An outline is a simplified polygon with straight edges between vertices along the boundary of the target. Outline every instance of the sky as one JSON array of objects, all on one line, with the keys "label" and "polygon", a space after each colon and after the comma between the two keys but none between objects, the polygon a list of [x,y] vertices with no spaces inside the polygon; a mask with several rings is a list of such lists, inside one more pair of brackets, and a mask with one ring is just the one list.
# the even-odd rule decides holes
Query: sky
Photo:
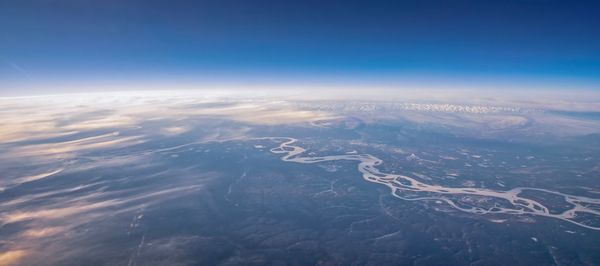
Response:
[{"label": "sky", "polygon": [[225,0],[215,1],[37,0],[0,0],[0,94],[7,95],[28,92],[54,92],[62,90],[84,91],[92,88],[99,90],[153,87],[174,88],[178,86],[195,87],[225,85],[305,86],[419,86],[493,88],[548,88],[600,90],[600,1],[505,0],[475,1],[452,0],[448,1],[295,1]]}]

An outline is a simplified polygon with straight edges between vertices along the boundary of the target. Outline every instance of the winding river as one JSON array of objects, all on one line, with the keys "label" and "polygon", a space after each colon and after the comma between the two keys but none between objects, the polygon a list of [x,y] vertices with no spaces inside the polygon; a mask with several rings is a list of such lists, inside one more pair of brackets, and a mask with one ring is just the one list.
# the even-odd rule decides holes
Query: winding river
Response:
[{"label": "winding river", "polygon": [[[586,224],[576,218],[580,215],[593,218],[597,223],[600,219],[600,199],[571,195],[549,190],[529,187],[519,187],[504,191],[493,190],[481,188],[472,188],[448,187],[427,184],[410,177],[402,175],[382,173],[376,167],[381,164],[382,160],[369,154],[351,154],[311,157],[302,156],[306,149],[295,145],[298,139],[283,137],[271,137],[266,139],[278,141],[284,140],[277,147],[270,149],[272,153],[284,155],[281,157],[282,161],[309,164],[341,160],[358,161],[358,169],[364,180],[389,187],[393,196],[404,200],[417,201],[441,201],[460,211],[476,214],[493,214],[532,215],[553,218],[561,220],[586,228],[600,231],[600,226]],[[570,205],[568,209],[560,211],[554,211],[549,207],[535,200],[519,196],[525,191],[537,191],[556,195],[561,197]],[[495,200],[503,205],[496,204],[492,207],[466,206],[458,201],[457,197],[464,197],[466,196],[483,197],[491,200]],[[415,194],[423,193],[428,195],[421,197],[409,197],[403,194]]]}]

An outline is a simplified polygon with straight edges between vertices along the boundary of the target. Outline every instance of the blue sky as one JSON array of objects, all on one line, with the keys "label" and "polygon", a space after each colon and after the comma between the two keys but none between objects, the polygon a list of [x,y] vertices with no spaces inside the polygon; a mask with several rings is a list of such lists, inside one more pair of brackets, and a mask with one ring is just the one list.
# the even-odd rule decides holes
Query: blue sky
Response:
[{"label": "blue sky", "polygon": [[210,83],[336,83],[344,84],[369,83],[401,84],[407,80],[413,83],[437,81],[471,84],[483,83],[552,85],[561,83],[567,88],[597,88],[600,78],[600,1],[507,0],[503,1],[189,1],[145,1],[23,0],[0,2],[0,91],[4,94],[23,89],[54,90],[66,84],[140,84],[189,82]]}]

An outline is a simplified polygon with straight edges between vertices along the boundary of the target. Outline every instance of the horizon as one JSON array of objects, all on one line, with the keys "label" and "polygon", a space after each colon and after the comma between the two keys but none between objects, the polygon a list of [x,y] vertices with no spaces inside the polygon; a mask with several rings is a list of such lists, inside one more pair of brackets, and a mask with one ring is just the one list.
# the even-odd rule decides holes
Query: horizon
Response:
[{"label": "horizon", "polygon": [[111,0],[0,0],[0,266],[43,265],[224,265],[457,265],[600,265],[600,1],[526,0]]}]

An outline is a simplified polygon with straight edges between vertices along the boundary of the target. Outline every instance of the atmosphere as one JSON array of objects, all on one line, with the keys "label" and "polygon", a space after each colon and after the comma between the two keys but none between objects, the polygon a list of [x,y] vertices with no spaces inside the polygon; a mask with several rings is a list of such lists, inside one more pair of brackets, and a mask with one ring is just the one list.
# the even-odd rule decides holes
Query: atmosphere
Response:
[{"label": "atmosphere", "polygon": [[267,85],[291,84],[379,85],[402,87],[408,83],[425,86],[442,84],[449,87],[488,87],[490,82],[498,88],[529,88],[598,89],[600,77],[600,18],[597,14],[600,6],[596,1],[284,1],[36,1],[0,1],[0,96],[36,92],[87,91],[87,86],[98,90],[133,83],[137,88],[166,82],[165,89],[177,87],[178,82],[189,86],[217,84],[236,86],[240,84]]}]

